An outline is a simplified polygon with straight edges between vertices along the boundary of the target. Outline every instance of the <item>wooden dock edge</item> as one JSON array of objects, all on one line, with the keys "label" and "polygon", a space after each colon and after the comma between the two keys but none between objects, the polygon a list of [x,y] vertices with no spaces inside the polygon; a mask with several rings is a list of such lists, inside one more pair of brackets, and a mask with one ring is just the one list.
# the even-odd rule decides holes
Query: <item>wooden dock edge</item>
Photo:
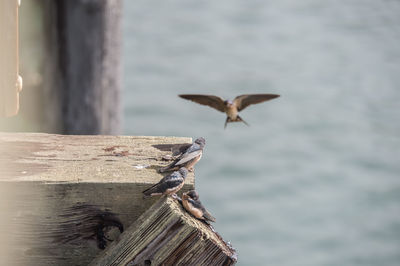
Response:
[{"label": "wooden dock edge", "polygon": [[228,243],[224,241],[218,233],[216,233],[212,227],[207,225],[193,217],[184,210],[178,200],[163,196],[144,213],[122,234],[104,251],[90,263],[91,266],[120,265],[234,265],[237,261],[237,255],[235,249]]},{"label": "wooden dock edge", "polygon": [[[165,174],[158,173],[158,169],[170,163],[162,158],[171,154],[171,148],[192,142],[191,138],[179,137],[121,136],[60,135],[39,133],[0,133],[0,265],[18,266],[22,265],[61,266],[85,266],[103,252],[100,226],[118,220],[126,229],[132,224],[159,199],[157,198],[143,199],[142,191],[160,180]],[[194,172],[187,176],[184,186],[179,193],[194,189]],[[104,233],[115,232],[117,236],[120,232],[114,227],[106,227]],[[110,239],[116,239],[113,235]]]}]

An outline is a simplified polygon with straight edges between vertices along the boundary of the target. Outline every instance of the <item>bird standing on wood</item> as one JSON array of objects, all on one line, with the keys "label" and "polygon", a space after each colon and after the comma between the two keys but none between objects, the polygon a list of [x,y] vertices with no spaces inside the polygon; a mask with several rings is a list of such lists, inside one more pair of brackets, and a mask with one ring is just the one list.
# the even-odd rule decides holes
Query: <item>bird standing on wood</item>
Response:
[{"label": "bird standing on wood", "polygon": [[205,145],[205,139],[201,137],[194,141],[192,145],[188,146],[185,150],[181,150],[181,155],[169,165],[165,167],[160,169],[159,172],[163,172],[176,170],[180,168],[181,167],[186,167],[188,170],[192,172],[193,170],[194,165],[201,159],[203,151],[203,149]]},{"label": "bird standing on wood", "polygon": [[145,198],[148,197],[159,195],[170,195],[174,194],[180,190],[183,187],[188,171],[185,167],[183,167],[176,171],[171,174],[164,177],[156,184],[147,189],[142,192],[143,193]]},{"label": "bird standing on wood", "polygon": [[194,216],[198,219],[202,220],[209,224],[209,222],[215,222],[216,220],[205,208],[202,204],[199,199],[199,196],[197,192],[193,190],[190,191],[186,193],[183,193],[182,198],[182,204],[185,209]]},{"label": "bird standing on wood", "polygon": [[250,105],[261,103],[278,97],[281,95],[273,94],[246,94],[238,96],[232,101],[230,100],[224,100],[217,96],[211,95],[189,94],[182,94],[178,96],[180,97],[200,104],[209,106],[221,112],[225,112],[227,116],[224,127],[225,129],[228,122],[242,122],[249,126],[239,115],[238,113]]}]

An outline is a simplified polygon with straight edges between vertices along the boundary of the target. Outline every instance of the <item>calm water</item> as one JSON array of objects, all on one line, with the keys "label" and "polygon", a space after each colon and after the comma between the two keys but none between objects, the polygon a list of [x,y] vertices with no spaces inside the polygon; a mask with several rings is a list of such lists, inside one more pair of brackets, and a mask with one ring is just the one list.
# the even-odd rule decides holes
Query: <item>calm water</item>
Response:
[{"label": "calm water", "polygon": [[[204,156],[196,168],[196,186],[203,202],[217,219],[216,229],[238,249],[239,265],[400,265],[400,10],[400,1],[349,0],[345,2],[312,0],[294,1],[210,1],[164,1],[142,0],[138,1],[125,1],[124,16],[124,103],[125,135],[205,136],[207,143]],[[182,93],[208,93],[232,98],[239,94],[256,92],[279,93],[282,98],[244,110],[242,116],[251,126],[236,123],[223,130],[224,115],[212,109],[182,100],[175,95]]]}]

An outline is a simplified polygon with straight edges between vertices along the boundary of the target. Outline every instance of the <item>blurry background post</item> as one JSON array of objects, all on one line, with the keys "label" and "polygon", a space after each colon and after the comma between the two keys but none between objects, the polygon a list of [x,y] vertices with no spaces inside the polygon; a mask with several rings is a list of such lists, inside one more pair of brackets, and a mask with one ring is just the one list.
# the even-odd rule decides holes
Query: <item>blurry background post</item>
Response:
[{"label": "blurry background post", "polygon": [[0,117],[7,117],[15,115],[18,113],[19,105],[19,96],[20,86],[18,86],[18,2],[16,1],[0,1],[0,35],[1,33],[0,49]]},{"label": "blurry background post", "polygon": [[[18,75],[19,72],[18,67],[18,1],[4,0],[0,1],[0,117],[8,117],[16,115],[18,113],[19,105],[19,87],[17,87]],[[16,228],[12,225],[11,217],[8,212],[12,209],[11,198],[14,191],[3,191],[0,195],[0,214],[2,218],[0,220],[0,265],[8,265],[12,257],[9,248],[11,237],[10,232]],[[0,162],[0,168],[4,168],[7,167]],[[0,147],[0,153],[4,154],[4,152]]]},{"label": "blurry background post", "polygon": [[56,1],[47,0],[43,1],[25,1],[20,9],[21,38],[20,43],[21,49],[21,71],[24,78],[25,89],[21,99],[21,111],[19,116],[9,119],[0,119],[0,131],[29,131],[71,134],[120,134],[121,122],[121,107],[120,103],[121,81],[121,15],[122,1],[103,0],[99,1],[66,1],[62,0]]},{"label": "blurry background post", "polygon": [[48,107],[58,113],[43,112],[53,128],[59,128],[59,131],[65,134],[116,134],[120,132],[121,110],[119,102],[121,86],[121,69],[120,58],[121,36],[121,1],[107,0],[97,1],[93,0],[87,1],[69,1],[65,0],[55,1],[48,0],[44,5],[45,16],[46,50],[44,69],[44,93],[49,98]]}]

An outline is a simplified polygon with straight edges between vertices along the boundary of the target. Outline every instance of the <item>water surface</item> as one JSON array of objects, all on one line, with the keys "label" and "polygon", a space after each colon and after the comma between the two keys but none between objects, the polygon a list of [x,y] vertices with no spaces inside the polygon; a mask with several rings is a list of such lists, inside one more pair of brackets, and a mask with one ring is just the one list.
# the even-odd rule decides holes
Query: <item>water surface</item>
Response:
[{"label": "water surface", "polygon": [[[124,2],[124,135],[147,135],[205,137],[207,142],[203,159],[196,165],[196,187],[203,202],[217,219],[216,229],[238,249],[239,265],[399,265],[400,259],[400,36],[400,1],[351,0],[346,2],[309,0],[301,1],[172,1],[137,0]],[[180,99],[176,95],[182,93],[203,93],[232,98],[240,93],[281,93],[281,98],[244,110],[241,116],[252,126],[236,123],[223,130],[224,115],[212,109]]]}]

